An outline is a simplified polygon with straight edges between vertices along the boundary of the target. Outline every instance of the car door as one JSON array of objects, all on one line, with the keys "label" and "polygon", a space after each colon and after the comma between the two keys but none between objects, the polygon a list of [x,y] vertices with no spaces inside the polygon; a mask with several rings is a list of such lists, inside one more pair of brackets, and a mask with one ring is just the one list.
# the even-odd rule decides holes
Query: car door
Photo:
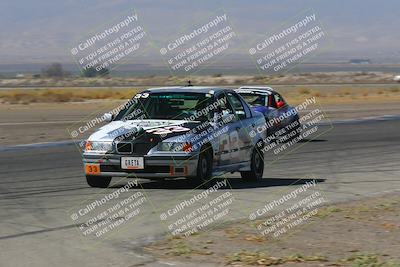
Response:
[{"label": "car door", "polygon": [[277,118],[281,117],[285,118],[279,122],[278,129],[282,129],[283,128],[291,122],[291,118],[289,116],[281,116],[284,115],[289,111],[289,106],[286,102],[281,95],[276,92],[275,91],[272,95],[274,98],[277,110]]},{"label": "car door", "polygon": [[[217,161],[219,166],[230,165],[234,162],[233,157],[239,150],[238,142],[239,138],[237,127],[237,122],[234,110],[229,102],[225,93],[220,93],[216,98],[218,105],[218,110],[217,114],[218,120],[218,126],[214,132],[221,131],[223,132],[217,135],[219,145],[217,155]],[[228,129],[222,131],[225,127]]]},{"label": "car door", "polygon": [[249,134],[253,127],[251,117],[251,113],[249,109],[243,103],[239,96],[235,93],[231,92],[227,92],[226,94],[229,101],[234,110],[236,120],[233,124],[234,131],[237,136],[233,139],[231,139],[231,146],[232,148],[231,153],[232,163],[235,163],[249,161],[252,151],[253,146],[252,143],[252,139]]},{"label": "car door", "polygon": [[[278,93],[274,92],[272,94],[268,96],[268,102],[267,104],[268,108],[268,112],[266,118],[266,119],[268,123],[268,135],[271,135],[285,126],[288,122],[286,119],[281,120],[281,115],[282,115],[287,112],[287,108],[288,106],[281,96]],[[284,102],[283,106],[279,106],[277,102]]]}]

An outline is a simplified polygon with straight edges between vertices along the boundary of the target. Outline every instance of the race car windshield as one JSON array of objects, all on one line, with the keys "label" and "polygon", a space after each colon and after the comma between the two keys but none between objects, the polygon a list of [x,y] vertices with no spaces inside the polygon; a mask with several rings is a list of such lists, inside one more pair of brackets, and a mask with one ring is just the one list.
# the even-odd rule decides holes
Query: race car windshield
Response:
[{"label": "race car windshield", "polygon": [[130,107],[119,114],[116,119],[124,119],[128,120],[139,119],[159,119],[190,120],[203,121],[208,120],[210,121],[213,117],[213,110],[209,107],[212,102],[212,95],[203,93],[173,93],[169,92],[167,93],[143,93],[136,96],[135,97],[138,101]]},{"label": "race car windshield", "polygon": [[248,93],[240,93],[240,94],[245,100],[248,103],[252,106],[265,106],[265,101],[266,97],[265,95],[261,95]]}]

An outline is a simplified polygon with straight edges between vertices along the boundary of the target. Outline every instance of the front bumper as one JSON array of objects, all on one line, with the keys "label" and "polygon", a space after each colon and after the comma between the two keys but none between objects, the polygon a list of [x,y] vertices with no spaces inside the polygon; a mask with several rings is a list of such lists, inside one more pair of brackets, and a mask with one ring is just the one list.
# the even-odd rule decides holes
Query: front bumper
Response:
[{"label": "front bumper", "polygon": [[144,169],[136,170],[121,169],[121,157],[127,157],[131,156],[136,157],[140,155],[129,155],[105,154],[96,154],[84,153],[83,156],[84,169],[86,170],[86,164],[98,164],[100,167],[100,172],[94,175],[101,176],[119,177],[142,178],[166,178],[189,177],[196,176],[198,159],[198,155],[194,154],[166,155],[141,155],[139,156],[144,158]]}]

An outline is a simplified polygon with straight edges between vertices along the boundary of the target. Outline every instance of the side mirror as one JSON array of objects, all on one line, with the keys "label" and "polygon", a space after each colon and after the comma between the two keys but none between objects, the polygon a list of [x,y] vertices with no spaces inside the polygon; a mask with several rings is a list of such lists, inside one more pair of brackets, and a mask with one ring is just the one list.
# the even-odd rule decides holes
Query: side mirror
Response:
[{"label": "side mirror", "polygon": [[103,115],[104,121],[109,122],[111,122],[112,121],[114,116],[113,115],[112,113],[106,113]]},{"label": "side mirror", "polygon": [[228,111],[223,111],[221,115],[222,115],[220,119],[221,122],[225,124],[230,123],[236,120],[236,116]]},{"label": "side mirror", "polygon": [[215,112],[214,115],[213,121],[214,125],[217,125],[223,123],[223,124],[228,123],[234,120],[235,118],[234,114],[230,113],[226,110],[223,110],[223,111],[219,113]]}]

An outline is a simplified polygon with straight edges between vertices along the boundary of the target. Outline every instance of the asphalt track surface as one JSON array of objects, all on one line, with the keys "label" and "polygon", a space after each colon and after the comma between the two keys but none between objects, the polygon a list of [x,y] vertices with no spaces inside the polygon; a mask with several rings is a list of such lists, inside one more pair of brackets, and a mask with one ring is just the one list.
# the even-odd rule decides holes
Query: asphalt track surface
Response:
[{"label": "asphalt track surface", "polygon": [[[0,266],[160,266],[179,265],[179,263],[163,262],[153,258],[142,250],[144,244],[163,237],[168,231],[160,219],[160,212],[172,207],[177,196],[193,193],[191,186],[184,180],[150,181],[140,179],[140,191],[145,193],[148,200],[141,212],[135,220],[120,228],[116,228],[110,236],[97,238],[84,236],[77,227],[78,221],[72,221],[70,210],[75,211],[84,206],[88,199],[97,199],[120,188],[127,182],[124,180],[105,190],[89,188],[84,178],[80,155],[75,146],[66,144],[58,146],[0,151]],[[400,191],[400,119],[391,120],[371,120],[338,124],[321,126],[320,130],[325,133],[314,140],[302,143],[298,148],[270,164],[267,158],[263,181],[255,183],[246,183],[240,180],[237,174],[227,176],[231,188],[221,190],[231,192],[235,197],[234,207],[227,217],[227,221],[245,218],[249,213],[271,201],[299,187],[311,178],[316,178],[318,182],[316,189],[330,204]],[[124,196],[130,195],[139,189],[131,188]]]}]

